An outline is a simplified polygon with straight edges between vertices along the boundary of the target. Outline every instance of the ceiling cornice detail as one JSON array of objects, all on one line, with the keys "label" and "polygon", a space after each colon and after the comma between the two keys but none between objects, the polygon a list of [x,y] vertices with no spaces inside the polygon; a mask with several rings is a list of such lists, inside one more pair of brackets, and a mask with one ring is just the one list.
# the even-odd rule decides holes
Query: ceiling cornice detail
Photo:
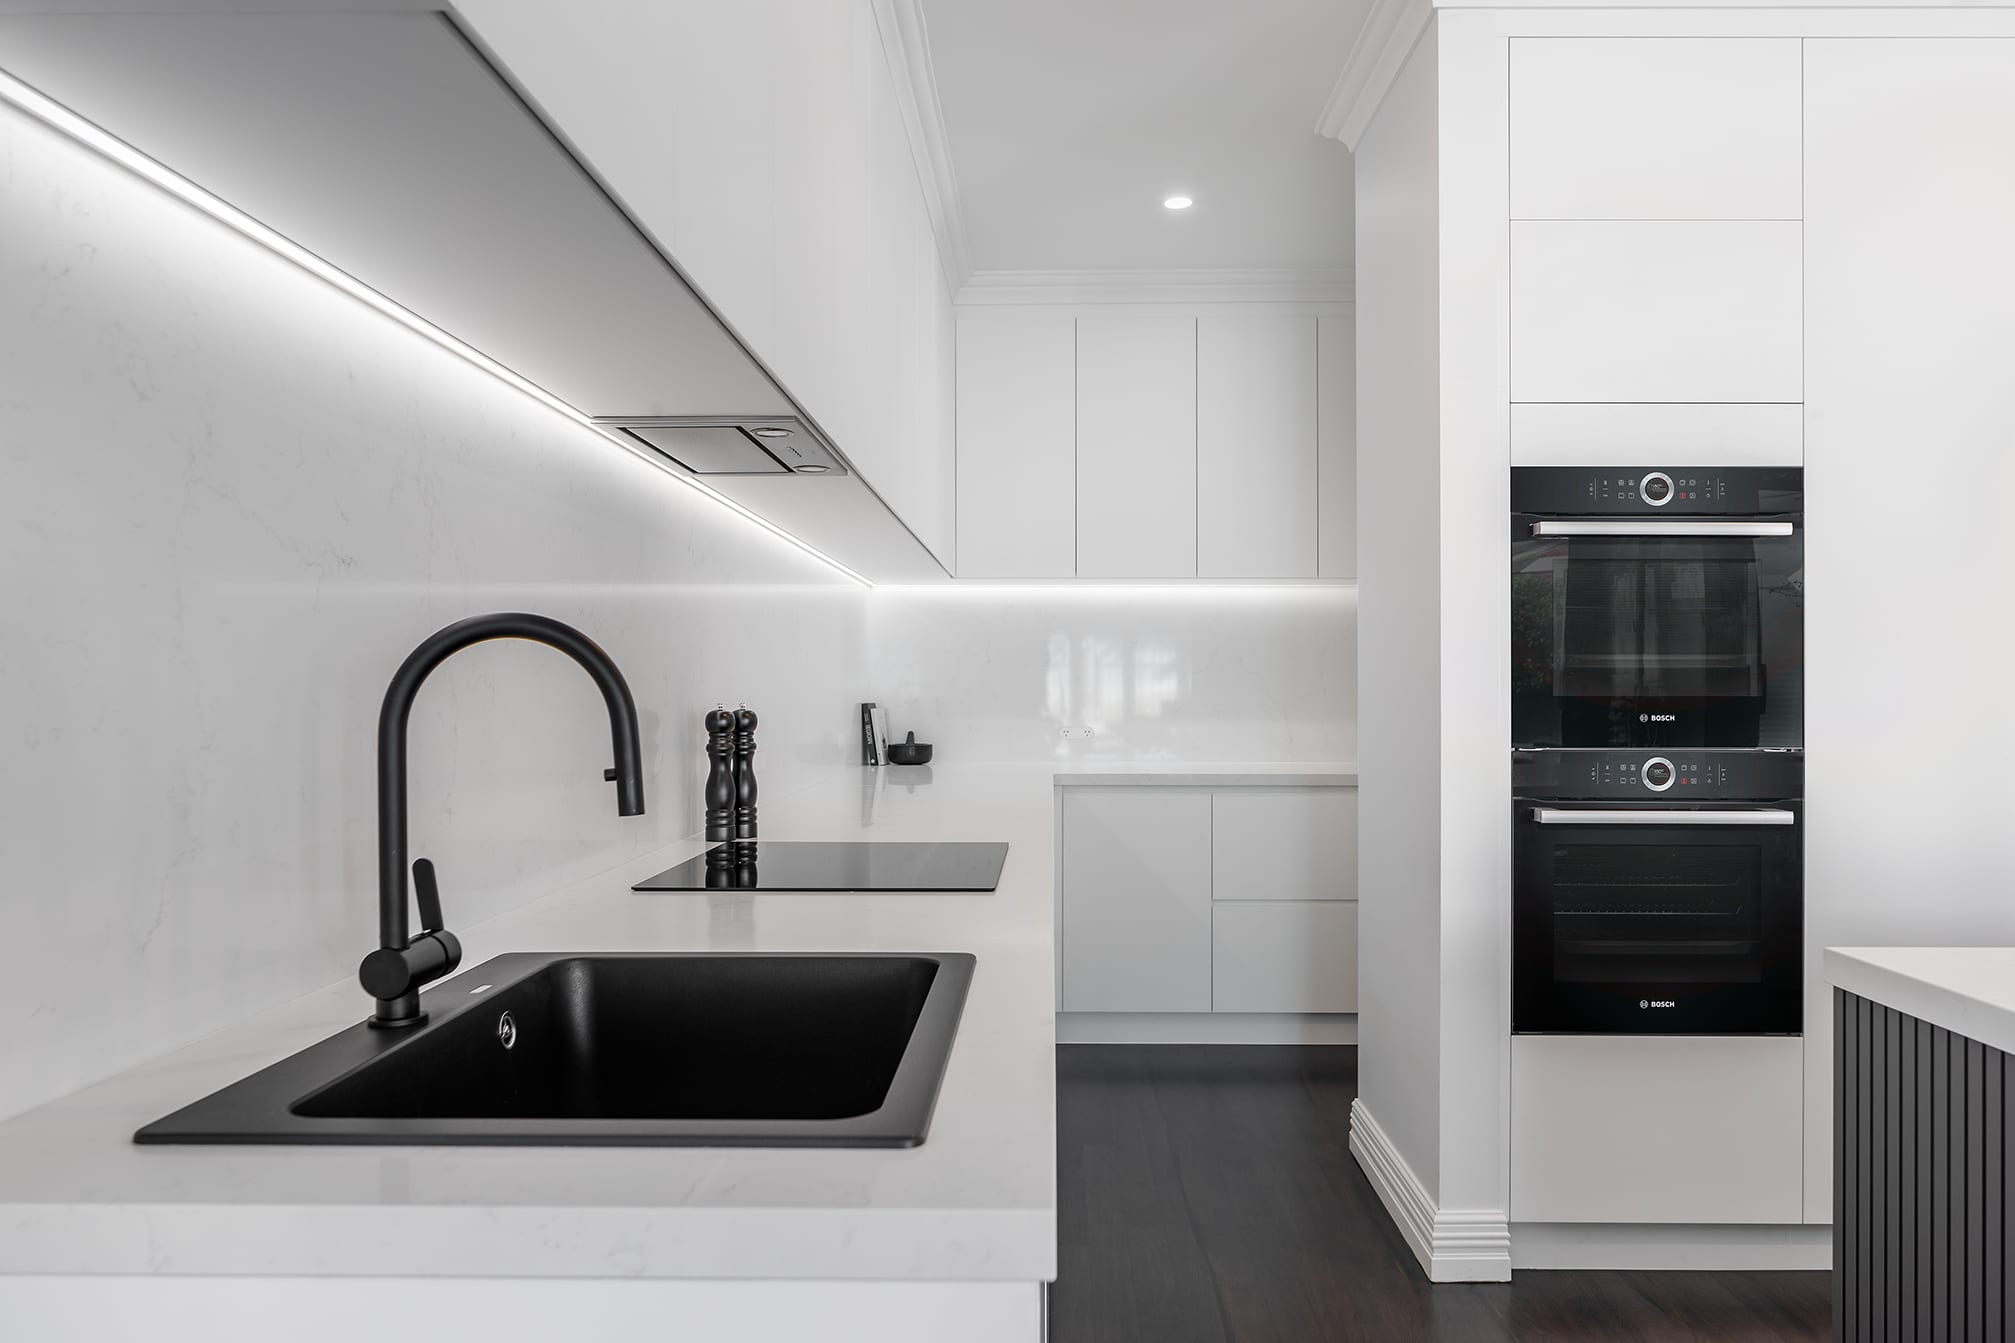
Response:
[{"label": "ceiling cornice detail", "polygon": [[1003,270],[974,272],[953,297],[958,306],[1258,303],[1348,305],[1354,301],[1354,272],[1346,267],[1321,269]]},{"label": "ceiling cornice detail", "polygon": [[973,273],[959,195],[929,49],[921,0],[873,0],[873,10],[949,292],[956,296]]},{"label": "ceiling cornice detail", "polygon": [[1341,140],[1353,151],[1433,14],[1435,0],[1375,0],[1315,125],[1316,134]]}]

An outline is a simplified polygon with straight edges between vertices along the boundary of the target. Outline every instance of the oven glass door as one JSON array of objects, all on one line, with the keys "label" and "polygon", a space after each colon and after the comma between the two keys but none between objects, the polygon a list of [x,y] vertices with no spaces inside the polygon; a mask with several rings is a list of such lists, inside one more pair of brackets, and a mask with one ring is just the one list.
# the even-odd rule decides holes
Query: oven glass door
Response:
[{"label": "oven glass door", "polygon": [[1797,747],[1802,745],[1802,537],[1795,520],[1544,519],[1522,514],[1514,520],[1512,607],[1513,739],[1520,747]]},{"label": "oven glass door", "polygon": [[1800,806],[1796,804],[1702,808],[1648,805],[1554,804],[1521,801],[1515,819],[1513,1026],[1517,1032],[1616,1033],[1796,1033],[1802,1029]]}]

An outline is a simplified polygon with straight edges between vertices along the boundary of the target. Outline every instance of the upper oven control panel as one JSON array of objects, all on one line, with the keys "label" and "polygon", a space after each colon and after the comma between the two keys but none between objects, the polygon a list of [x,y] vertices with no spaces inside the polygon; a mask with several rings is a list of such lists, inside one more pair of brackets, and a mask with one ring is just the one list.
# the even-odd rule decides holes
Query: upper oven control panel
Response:
[{"label": "upper oven control panel", "polygon": [[1725,468],[1656,465],[1605,467],[1512,467],[1512,508],[1514,513],[1548,515],[1596,514],[1613,516],[1692,515],[1752,516],[1802,513],[1802,468]]},{"label": "upper oven control panel", "polygon": [[1628,800],[1670,802],[1785,799],[1802,796],[1802,754],[1795,752],[1687,749],[1552,749],[1513,752],[1513,790],[1519,797],[1568,800]]}]

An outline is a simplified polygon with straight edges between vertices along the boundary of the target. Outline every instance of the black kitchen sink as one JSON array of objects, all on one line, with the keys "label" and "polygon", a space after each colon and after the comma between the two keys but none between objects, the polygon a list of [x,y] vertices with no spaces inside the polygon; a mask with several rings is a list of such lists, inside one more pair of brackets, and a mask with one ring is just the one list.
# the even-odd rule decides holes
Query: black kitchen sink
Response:
[{"label": "black kitchen sink", "polygon": [[140,1143],[620,1145],[907,1147],[924,1140],[975,963],[969,954],[520,954],[499,956],[424,993],[425,1023],[393,1031],[357,1025],[147,1126],[134,1135]]}]

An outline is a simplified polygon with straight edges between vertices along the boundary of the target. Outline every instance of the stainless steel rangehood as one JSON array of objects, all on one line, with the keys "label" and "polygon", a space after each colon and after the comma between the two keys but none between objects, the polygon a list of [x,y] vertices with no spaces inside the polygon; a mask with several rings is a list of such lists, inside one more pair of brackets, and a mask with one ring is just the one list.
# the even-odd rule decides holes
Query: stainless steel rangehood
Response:
[{"label": "stainless steel rangehood", "polygon": [[794,417],[614,416],[598,418],[598,422],[640,443],[696,475],[847,474],[843,461],[811,426]]}]

